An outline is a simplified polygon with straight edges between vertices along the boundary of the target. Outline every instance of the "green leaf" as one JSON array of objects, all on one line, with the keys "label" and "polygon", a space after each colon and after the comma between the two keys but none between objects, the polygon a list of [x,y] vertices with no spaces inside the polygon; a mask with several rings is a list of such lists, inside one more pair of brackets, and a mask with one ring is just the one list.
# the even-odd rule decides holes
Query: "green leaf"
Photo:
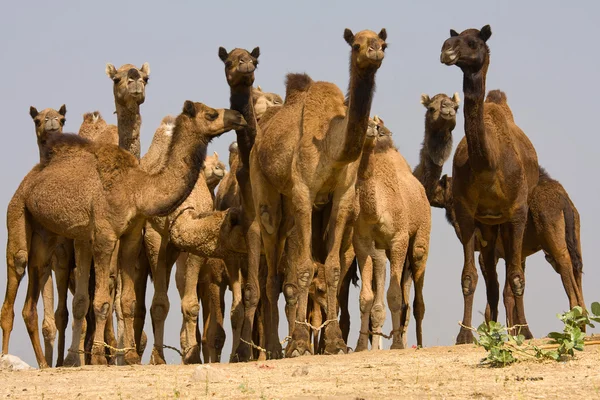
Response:
[{"label": "green leaf", "polygon": [[[600,303],[598,302],[593,302],[591,305],[592,314],[593,314],[596,316],[600,317]],[[600,322],[600,321],[596,321],[599,322]]]},{"label": "green leaf", "polygon": [[555,332],[550,332],[548,335],[548,337],[555,340],[559,340],[562,339],[564,334],[563,333]]}]

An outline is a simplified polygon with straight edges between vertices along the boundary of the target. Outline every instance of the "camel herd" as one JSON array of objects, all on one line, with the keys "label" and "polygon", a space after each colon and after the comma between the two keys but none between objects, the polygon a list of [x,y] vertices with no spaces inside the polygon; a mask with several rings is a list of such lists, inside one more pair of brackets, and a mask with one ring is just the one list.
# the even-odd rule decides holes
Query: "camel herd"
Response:
[{"label": "camel herd", "polygon": [[[253,87],[260,49],[218,49],[230,92],[230,109],[216,109],[187,99],[178,117],[164,117],[145,156],[140,154],[141,107],[150,75],[150,65],[106,65],[106,73],[112,81],[118,125],[108,125],[98,111],[85,114],[78,135],[62,133],[67,108],[41,110],[31,107],[41,160],[25,177],[8,205],[7,288],[1,316],[3,354],[8,354],[17,290],[27,269],[28,286],[23,315],[39,367],[52,366],[55,339],[58,332],[57,366],[140,363],[148,338],[143,330],[146,313],[145,295],[149,277],[155,289],[150,310],[154,339],[151,364],[164,364],[164,330],[170,303],[167,295],[173,265],[183,318],[180,342],[183,363],[219,362],[224,344],[225,292],[232,290],[231,320],[233,343],[230,361],[346,353],[350,324],[348,288],[360,278],[360,335],[354,351],[382,348],[382,337],[392,338],[392,348],[404,348],[410,315],[409,293],[414,284],[413,308],[418,346],[423,344],[421,325],[425,310],[423,289],[431,226],[431,207],[443,208],[465,251],[461,281],[464,300],[463,324],[470,327],[474,292],[478,279],[474,256],[477,250],[487,292],[486,321],[498,319],[499,285],[496,268],[499,257],[506,261],[507,277],[503,294],[508,326],[519,325],[526,336],[531,337],[524,313],[525,258],[541,249],[562,280],[570,306],[584,306],[578,212],[563,187],[539,166],[534,146],[515,123],[504,92],[485,89],[491,30],[488,24],[480,30],[451,31],[441,50],[441,63],[459,67],[463,74],[465,134],[454,154],[452,178],[441,174],[452,151],[452,134],[461,100],[458,94],[420,97],[425,111],[425,132],[418,165],[413,171],[393,143],[392,134],[379,116],[370,118],[376,75],[385,58],[387,31],[345,31],[343,36],[350,48],[350,79],[346,95],[333,83],[314,81],[307,74],[287,74],[285,99]],[[238,139],[229,147],[229,173],[217,154],[206,156],[210,140],[233,129]],[[289,334],[283,342],[278,335],[279,317],[277,301],[283,292]],[[391,277],[386,299],[392,316],[392,333],[382,332],[385,317],[384,284],[388,261]],[[68,321],[67,292],[72,291],[72,341],[65,358],[65,333]],[[39,339],[37,305],[40,294],[44,303],[43,348]],[[473,342],[472,332],[462,327],[456,343]],[[55,282],[59,305],[54,308]]]}]

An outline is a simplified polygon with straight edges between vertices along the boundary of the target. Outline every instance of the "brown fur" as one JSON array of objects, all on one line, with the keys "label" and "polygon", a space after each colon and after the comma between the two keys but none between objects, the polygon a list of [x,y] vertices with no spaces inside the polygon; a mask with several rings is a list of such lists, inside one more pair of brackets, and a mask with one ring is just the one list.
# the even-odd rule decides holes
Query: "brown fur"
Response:
[{"label": "brown fur", "polygon": [[108,125],[101,115],[99,111],[85,113],[83,116],[83,121],[79,129],[79,134],[80,136],[95,142],[108,144],[119,145],[118,129],[116,125]]},{"label": "brown fur", "polygon": [[[515,296],[516,324],[526,325],[523,302],[525,280],[521,263],[523,236],[527,221],[528,201],[538,181],[539,169],[535,149],[523,131],[515,124],[511,113],[507,114],[508,105],[490,101],[484,102],[486,77],[489,64],[489,49],[486,43],[491,35],[491,28],[487,25],[480,30],[470,29],[458,34],[451,30],[451,37],[444,42],[440,60],[448,65],[456,64],[463,72],[465,136],[456,150],[453,165],[452,191],[454,199],[453,205],[460,231],[465,257],[461,282],[464,299],[463,325],[471,326],[473,294],[478,280],[474,257],[474,234],[476,223],[478,223],[484,240],[495,244],[498,232],[509,249],[507,253],[511,255],[507,261],[507,278]],[[484,274],[491,319],[497,320],[499,293],[495,268],[491,268],[494,256],[493,249],[485,249],[483,253],[488,268]],[[472,331],[462,327],[456,343],[467,343],[473,341]],[[526,337],[531,337],[531,333],[527,327],[521,330]]]},{"label": "brown fur", "polygon": [[[337,86],[326,82],[314,82],[305,74],[288,75],[286,86],[286,98],[283,107],[264,124],[261,119],[260,129],[251,156],[250,171],[253,184],[254,205],[256,216],[250,228],[253,237],[262,237],[268,266],[267,297],[271,304],[276,304],[280,286],[277,279],[278,267],[293,220],[295,225],[290,246],[294,250],[287,253],[292,270],[285,274],[290,277],[285,283],[286,302],[295,304],[288,316],[292,339],[285,350],[288,357],[310,353],[309,337],[305,327],[293,322],[307,320],[308,287],[313,268],[311,242],[313,234],[312,219],[313,206],[320,208],[331,203],[333,209],[321,237],[327,236],[326,276],[328,302],[327,319],[337,319],[337,297],[342,236],[353,205],[354,185],[375,86],[375,76],[384,56],[386,32],[362,31],[355,35],[348,28],[344,34],[345,41],[351,46],[350,65],[349,104],[346,108],[344,95]],[[260,242],[249,240],[249,301],[246,306],[247,314],[244,325],[252,326],[252,318],[260,296],[257,280]],[[326,353],[346,352],[346,348],[338,323],[328,323],[324,333]],[[278,320],[277,308],[272,308],[270,314],[273,323]],[[271,332],[272,338],[266,342],[279,343],[276,332]]]},{"label": "brown fur", "polygon": [[[431,221],[430,210],[424,188],[413,175],[409,166],[393,144],[391,133],[381,124],[374,127],[371,122],[359,169],[356,187],[358,195],[358,214],[354,229],[354,247],[361,272],[362,286],[360,295],[361,329],[356,351],[367,350],[370,322],[374,332],[381,332],[385,317],[383,295],[386,263],[390,260],[391,278],[387,296],[393,320],[393,348],[404,348],[406,340],[404,336],[406,329],[411,278],[415,281],[415,304],[414,308],[418,344],[422,345],[421,325],[424,312],[424,305],[422,291],[429,244]],[[380,340],[374,340],[374,349],[380,348]]]},{"label": "brown fur", "polygon": [[30,115],[34,122],[38,146],[40,153],[40,160],[42,160],[42,152],[46,142],[51,135],[57,134],[61,134],[66,120],[66,106],[63,104],[58,111],[51,108],[45,109],[39,112],[35,107],[31,106],[30,109]]},{"label": "brown fur", "polygon": [[283,105],[283,99],[279,95],[275,93],[263,92],[260,86],[256,87],[258,88],[253,88],[252,95],[252,99],[254,107],[256,118],[258,122],[269,108],[278,107]]},{"label": "brown fur", "polygon": [[434,206],[443,207],[443,198],[440,199],[440,193],[436,191],[443,167],[452,152],[452,132],[456,124],[456,112],[458,109],[460,100],[456,92],[452,98],[440,93],[430,98],[425,94],[421,96],[421,102],[427,110],[425,116],[425,134],[420,154],[419,163],[413,173],[425,188],[427,196],[431,205]]}]

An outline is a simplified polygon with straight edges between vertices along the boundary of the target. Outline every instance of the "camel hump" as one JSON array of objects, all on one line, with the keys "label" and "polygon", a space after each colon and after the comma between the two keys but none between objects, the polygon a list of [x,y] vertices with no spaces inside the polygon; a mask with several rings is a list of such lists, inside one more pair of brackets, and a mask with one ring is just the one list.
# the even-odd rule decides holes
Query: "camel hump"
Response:
[{"label": "camel hump", "polygon": [[489,91],[486,98],[486,102],[489,102],[499,104],[507,104],[507,97],[505,93],[503,91],[496,89],[497,90],[493,90]]},{"label": "camel hump", "polygon": [[289,73],[286,77],[286,98],[292,94],[296,92],[306,92],[314,82],[306,73]]}]

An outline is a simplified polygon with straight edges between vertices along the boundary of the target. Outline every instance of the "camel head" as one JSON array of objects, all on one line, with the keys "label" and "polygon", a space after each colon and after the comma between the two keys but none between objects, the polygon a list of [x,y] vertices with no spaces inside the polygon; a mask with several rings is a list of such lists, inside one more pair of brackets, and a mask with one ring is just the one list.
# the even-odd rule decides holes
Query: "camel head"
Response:
[{"label": "camel head", "polygon": [[90,112],[84,113],[83,117],[83,121],[86,123],[91,124],[101,124],[106,125],[106,123],[99,111],[93,111],[95,112]]},{"label": "camel head", "polygon": [[204,167],[204,173],[208,187],[216,187],[225,175],[225,164],[219,160],[218,152],[214,152],[213,156],[207,156],[205,160]]},{"label": "camel head", "polygon": [[130,64],[126,64],[117,69],[112,63],[107,63],[105,71],[108,76],[113,82],[113,89],[116,103],[130,110],[135,111],[139,105],[143,104],[145,100],[145,88],[148,83],[150,72],[150,68],[148,63],[144,63],[139,69]]},{"label": "camel head", "polygon": [[463,70],[473,72],[477,72],[483,68],[483,66],[489,62],[489,48],[486,43],[492,33],[489,25],[485,25],[481,30],[473,29],[468,29],[459,34],[455,30],[450,29],[450,37],[444,42],[441,52],[440,61],[447,65],[456,65]]},{"label": "camel head", "polygon": [[421,94],[421,104],[427,109],[426,116],[426,129],[431,129],[436,131],[445,130],[453,130],[456,124],[456,113],[459,107],[460,99],[459,94],[456,92],[451,98],[444,94],[443,93],[437,94],[432,98],[425,94]]},{"label": "camel head", "polygon": [[275,93],[263,92],[260,86],[256,87],[258,88],[253,88],[252,97],[256,119],[259,120],[269,107],[279,106],[283,105],[283,99],[279,95]]},{"label": "camel head", "polygon": [[225,65],[225,72],[228,83],[230,87],[239,86],[245,86],[249,87],[253,85],[254,81],[254,72],[258,65],[258,58],[260,54],[260,48],[256,47],[250,52],[244,49],[236,48],[229,52],[223,47],[219,47],[218,55]]},{"label": "camel head", "polygon": [[202,135],[210,140],[228,131],[245,127],[247,124],[241,113],[233,110],[225,109],[215,109],[198,102],[193,102],[187,99],[184,104],[182,112],[176,121],[176,126],[180,121],[184,122],[187,127],[192,133]]},{"label": "camel head", "polygon": [[232,170],[235,159],[238,157],[239,151],[238,145],[236,141],[235,141],[230,144],[229,149],[229,157],[228,161],[230,169]]},{"label": "camel head", "polygon": [[366,30],[360,31],[355,36],[350,29],[346,28],[344,32],[344,38],[352,49],[351,64],[356,66],[360,69],[379,69],[385,55],[387,33],[384,27],[377,35],[374,31]]},{"label": "camel head", "polygon": [[385,140],[387,138],[391,139],[392,133],[384,124],[384,122],[379,116],[375,115],[374,117],[369,119],[366,137],[365,144],[367,147],[371,147],[375,145],[375,143],[381,140]]},{"label": "camel head", "polygon": [[40,112],[33,106],[30,107],[30,114],[35,124],[36,135],[39,140],[44,140],[48,134],[62,133],[63,127],[66,121],[66,106],[63,104],[57,112],[55,109],[49,108],[45,109]]}]

